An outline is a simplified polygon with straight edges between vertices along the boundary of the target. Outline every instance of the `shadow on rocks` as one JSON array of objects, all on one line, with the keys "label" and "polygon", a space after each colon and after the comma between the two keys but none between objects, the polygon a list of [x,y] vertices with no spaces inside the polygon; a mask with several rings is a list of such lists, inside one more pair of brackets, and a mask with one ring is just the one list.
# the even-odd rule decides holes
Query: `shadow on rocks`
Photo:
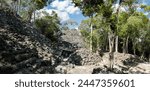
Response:
[{"label": "shadow on rocks", "polygon": [[131,57],[123,61],[123,64],[126,66],[130,67],[134,67],[138,65],[139,63],[143,63],[145,61],[143,61],[137,57]]},{"label": "shadow on rocks", "polygon": [[93,69],[92,75],[93,74],[127,74],[127,72],[124,72],[129,69],[122,69],[120,70],[116,68],[113,68],[111,71],[107,66],[103,65],[105,66],[101,68],[97,68]]}]

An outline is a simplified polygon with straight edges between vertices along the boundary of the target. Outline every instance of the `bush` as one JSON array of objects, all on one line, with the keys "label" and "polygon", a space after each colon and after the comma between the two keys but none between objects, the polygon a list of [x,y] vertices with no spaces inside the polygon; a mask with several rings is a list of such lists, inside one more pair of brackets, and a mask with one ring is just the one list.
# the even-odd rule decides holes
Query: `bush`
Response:
[{"label": "bush", "polygon": [[45,16],[39,19],[36,19],[35,22],[35,26],[40,30],[43,35],[44,35],[52,41],[54,42],[57,41],[57,40],[60,35],[59,36],[60,32],[60,24],[58,18],[53,16]]}]

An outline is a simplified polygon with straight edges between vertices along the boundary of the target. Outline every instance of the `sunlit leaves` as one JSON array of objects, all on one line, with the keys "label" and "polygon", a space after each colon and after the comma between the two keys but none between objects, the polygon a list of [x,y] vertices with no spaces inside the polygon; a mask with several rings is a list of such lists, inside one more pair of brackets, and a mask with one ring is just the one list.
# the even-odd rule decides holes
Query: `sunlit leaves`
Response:
[{"label": "sunlit leaves", "polygon": [[59,30],[60,32],[60,23],[59,19],[56,14],[57,13],[53,12],[52,16],[48,15],[43,17],[39,19],[36,19],[35,24],[36,26],[42,33],[43,34],[47,37],[53,41],[57,41],[56,40],[57,35],[56,35]]},{"label": "sunlit leaves", "polygon": [[73,2],[75,5],[75,6],[79,7],[85,16],[91,16],[96,13],[99,9],[98,6],[104,4],[104,0],[73,0]]}]

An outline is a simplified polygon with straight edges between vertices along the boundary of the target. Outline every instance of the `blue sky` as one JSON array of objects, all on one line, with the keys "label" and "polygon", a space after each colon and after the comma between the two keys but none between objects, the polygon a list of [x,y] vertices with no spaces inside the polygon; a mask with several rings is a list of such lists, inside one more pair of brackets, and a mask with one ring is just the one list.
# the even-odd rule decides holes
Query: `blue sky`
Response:
[{"label": "blue sky", "polygon": [[78,23],[79,23],[85,18],[82,14],[82,13],[79,8],[74,6],[74,4],[70,1],[72,0],[57,0],[53,1],[49,6],[48,4],[47,9],[52,10],[54,10],[58,15],[61,19],[62,23],[63,22],[67,20],[72,19],[76,21]]},{"label": "blue sky", "polygon": [[[43,10],[49,12],[47,13],[52,13],[50,12],[55,11],[57,13],[61,20],[61,22],[64,22],[70,19],[75,20],[79,25],[81,21],[87,18],[83,16],[82,13],[78,7],[75,7],[73,3],[70,2],[73,0],[54,0],[51,4],[44,8]],[[144,4],[150,5],[150,0],[139,0]],[[75,27],[77,27],[76,25]]]},{"label": "blue sky", "polygon": [[[82,13],[78,7],[75,7],[73,3],[72,4],[72,0],[54,0],[51,4],[44,8],[43,10],[49,12],[47,13],[52,13],[50,12],[55,11],[57,13],[61,20],[61,22],[64,22],[70,19],[76,21],[79,25],[81,21],[87,18],[85,17],[84,17]],[[74,28],[78,27],[79,26],[74,26]]]},{"label": "blue sky", "polygon": [[150,5],[150,0],[141,0],[143,4],[145,4]]}]

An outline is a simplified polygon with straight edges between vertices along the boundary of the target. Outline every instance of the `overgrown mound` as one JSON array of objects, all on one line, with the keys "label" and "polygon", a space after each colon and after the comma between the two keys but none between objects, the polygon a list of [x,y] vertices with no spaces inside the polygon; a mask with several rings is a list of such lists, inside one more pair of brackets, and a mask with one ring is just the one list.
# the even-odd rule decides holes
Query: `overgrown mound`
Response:
[{"label": "overgrown mound", "polygon": [[[44,36],[40,34],[37,30],[26,23],[23,23],[18,15],[9,9],[0,9],[0,73],[54,73],[54,67],[57,62],[57,58],[55,58],[55,55],[52,55],[53,50],[52,49],[51,41]],[[52,61],[53,59],[53,63]]]},{"label": "overgrown mound", "polygon": [[69,58],[71,59],[68,59],[72,62],[73,62],[77,65],[94,65],[102,61],[102,59],[98,53],[94,53],[92,52],[87,48],[86,48],[84,43],[85,43],[83,40],[82,35],[81,37],[80,31],[74,30],[66,30],[61,33],[63,33],[62,37],[62,41],[63,40],[72,44],[75,49],[76,49],[74,53],[71,54]]}]

